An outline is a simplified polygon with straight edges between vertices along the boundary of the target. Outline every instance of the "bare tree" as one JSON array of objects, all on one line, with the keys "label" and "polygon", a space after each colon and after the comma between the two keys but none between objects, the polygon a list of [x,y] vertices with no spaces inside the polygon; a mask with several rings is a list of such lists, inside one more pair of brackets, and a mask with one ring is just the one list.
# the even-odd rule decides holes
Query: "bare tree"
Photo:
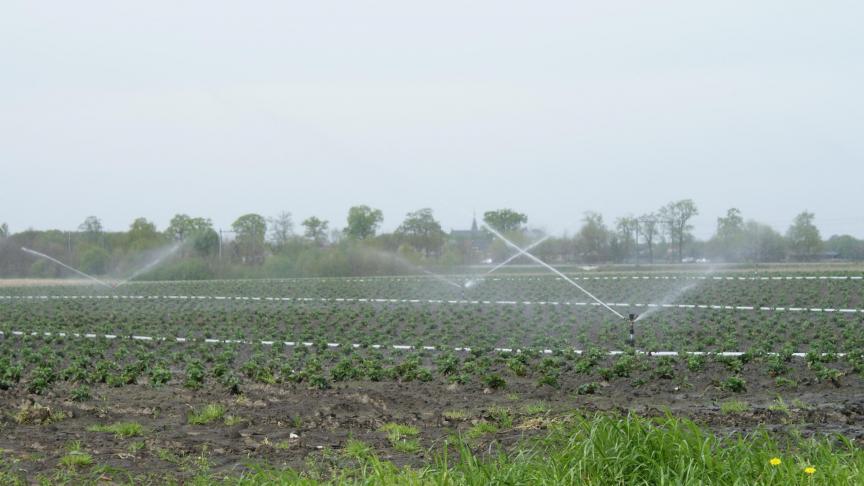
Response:
[{"label": "bare tree", "polygon": [[658,233],[657,220],[657,215],[653,213],[649,213],[639,218],[640,227],[640,231],[648,250],[649,256],[649,263],[654,264],[654,243]]},{"label": "bare tree", "polygon": [[618,232],[620,238],[620,242],[623,247],[624,253],[626,253],[632,249],[634,255],[637,262],[638,262],[638,246],[639,220],[634,217],[621,217],[616,220],[616,229]]},{"label": "bare tree", "polygon": [[292,214],[287,211],[283,211],[274,217],[269,218],[270,240],[275,248],[282,248],[288,243],[293,235],[293,223]]},{"label": "bare tree", "polygon": [[683,249],[684,243],[693,227],[689,222],[692,217],[699,214],[698,209],[695,204],[691,199],[685,199],[667,204],[660,211],[661,216],[665,223],[671,241],[675,242],[677,247],[678,262],[683,261]]}]

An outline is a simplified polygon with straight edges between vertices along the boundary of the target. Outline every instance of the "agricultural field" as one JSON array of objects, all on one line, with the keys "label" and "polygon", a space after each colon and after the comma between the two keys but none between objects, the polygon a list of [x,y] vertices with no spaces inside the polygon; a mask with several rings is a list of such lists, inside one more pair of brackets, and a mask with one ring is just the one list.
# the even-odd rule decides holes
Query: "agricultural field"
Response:
[{"label": "agricultural field", "polygon": [[[39,477],[46,480],[143,482],[174,478],[188,481],[238,476],[258,467],[286,468],[316,477],[363,464],[370,456],[396,466],[422,467],[447,456],[453,437],[469,452],[489,457],[527,440],[610,416],[692,420],[718,438],[761,430],[780,443],[792,437],[829,437],[840,432],[852,444],[864,445],[864,280],[860,269],[801,269],[715,273],[671,272],[580,272],[567,275],[622,314],[645,314],[636,323],[636,351],[627,343],[629,325],[559,277],[528,273],[442,277],[399,277],[157,282],[134,282],[114,288],[53,282],[11,282],[0,286],[0,464],[4,480]],[[465,454],[454,446],[448,454]]]}]

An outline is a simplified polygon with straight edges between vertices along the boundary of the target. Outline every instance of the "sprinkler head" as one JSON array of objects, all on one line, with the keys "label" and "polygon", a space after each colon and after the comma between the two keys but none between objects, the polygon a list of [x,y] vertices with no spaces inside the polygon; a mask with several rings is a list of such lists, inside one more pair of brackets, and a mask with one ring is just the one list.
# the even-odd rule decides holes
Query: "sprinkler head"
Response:
[{"label": "sprinkler head", "polygon": [[630,313],[628,317],[631,322],[636,322],[634,321],[638,318],[638,314],[632,313]]}]

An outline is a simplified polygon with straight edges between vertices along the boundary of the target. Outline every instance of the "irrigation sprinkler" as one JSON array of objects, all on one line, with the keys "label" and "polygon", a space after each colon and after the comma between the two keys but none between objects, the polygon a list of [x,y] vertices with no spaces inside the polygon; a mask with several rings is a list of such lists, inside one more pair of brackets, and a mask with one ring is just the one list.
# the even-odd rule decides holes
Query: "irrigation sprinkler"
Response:
[{"label": "irrigation sprinkler", "polygon": [[[527,251],[517,246],[488,225],[484,227],[503,241],[509,246],[517,250],[519,255],[524,255],[537,263],[542,265],[578,289],[605,308],[623,320],[628,320],[628,319],[582,287],[564,274]],[[635,349],[635,335],[634,324],[637,317],[634,313],[629,315],[630,329],[629,342],[632,348]]]},{"label": "irrigation sprinkler", "polygon": [[628,343],[631,348],[635,349],[635,323],[638,319],[638,315],[634,313],[630,313],[628,316],[630,324],[629,336]]}]

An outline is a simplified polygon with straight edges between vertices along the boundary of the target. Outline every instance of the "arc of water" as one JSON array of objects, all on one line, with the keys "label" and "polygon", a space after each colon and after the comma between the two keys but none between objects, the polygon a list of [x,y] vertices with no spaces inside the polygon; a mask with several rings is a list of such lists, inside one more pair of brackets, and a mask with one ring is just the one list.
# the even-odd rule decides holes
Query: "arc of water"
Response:
[{"label": "arc of water", "polygon": [[461,289],[462,286],[443,276],[430,271],[426,269],[421,267],[417,267],[420,271],[432,277],[441,282]]},{"label": "arc of water", "polygon": [[494,235],[500,239],[506,244],[537,263],[545,267],[575,287],[602,306],[623,320],[627,320],[627,318],[615,310],[607,304],[582,287],[574,281],[555,268],[535,256],[527,251],[522,249],[507,239],[497,231],[487,225],[483,226]]},{"label": "arc of water", "polygon": [[145,273],[160,263],[165,259],[177,251],[182,245],[182,243],[177,243],[172,246],[165,252],[157,258],[138,270],[134,272],[127,278],[116,284],[115,288],[122,286],[126,284],[135,278]]},{"label": "arc of water", "polygon": [[47,259],[77,274],[93,281],[108,288],[113,288],[112,286],[101,280],[95,277],[85,273],[62,262],[54,258],[34,250],[29,249],[25,247],[22,247],[21,250],[39,257]]},{"label": "arc of water", "polygon": [[510,262],[527,252],[538,246],[551,237],[548,234],[541,239],[531,244],[524,249],[512,255],[508,258],[485,273],[486,276],[496,271]]}]

